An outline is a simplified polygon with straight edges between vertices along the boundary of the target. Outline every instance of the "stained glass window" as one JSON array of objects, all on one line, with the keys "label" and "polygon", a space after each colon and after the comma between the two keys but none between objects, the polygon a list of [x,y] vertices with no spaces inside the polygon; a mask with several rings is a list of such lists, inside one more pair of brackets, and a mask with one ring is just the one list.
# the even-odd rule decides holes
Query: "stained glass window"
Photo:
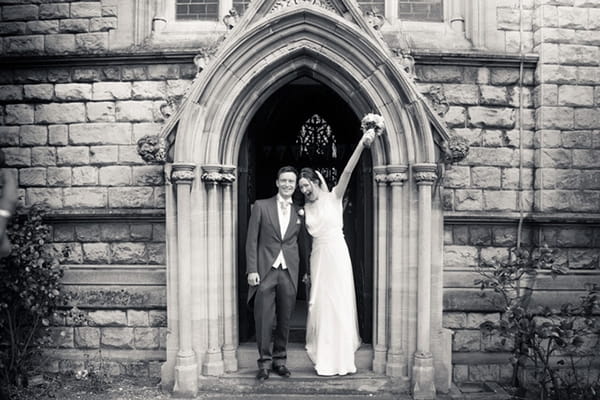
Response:
[{"label": "stained glass window", "polygon": [[336,184],[338,179],[338,173],[337,168],[329,166],[332,160],[337,159],[337,143],[335,135],[332,130],[330,125],[318,114],[314,114],[302,125],[296,139],[296,145],[298,145],[299,158],[309,160],[312,166],[313,166],[322,173],[330,188]]}]

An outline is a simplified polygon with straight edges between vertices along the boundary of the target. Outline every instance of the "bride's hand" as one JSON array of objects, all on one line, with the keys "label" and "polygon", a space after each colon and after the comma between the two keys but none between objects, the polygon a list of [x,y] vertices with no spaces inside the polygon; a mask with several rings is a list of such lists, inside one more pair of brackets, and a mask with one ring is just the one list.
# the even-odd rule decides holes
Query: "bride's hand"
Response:
[{"label": "bride's hand", "polygon": [[363,136],[362,140],[365,147],[370,147],[373,142],[375,138],[375,133],[374,129],[368,129],[363,135]]}]

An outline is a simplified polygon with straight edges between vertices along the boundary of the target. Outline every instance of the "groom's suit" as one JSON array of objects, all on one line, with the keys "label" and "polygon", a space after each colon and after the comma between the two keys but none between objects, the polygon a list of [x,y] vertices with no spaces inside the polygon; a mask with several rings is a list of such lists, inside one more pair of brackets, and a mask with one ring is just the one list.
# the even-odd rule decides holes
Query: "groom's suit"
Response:
[{"label": "groom's suit", "polygon": [[[246,244],[246,257],[247,273],[257,272],[260,277],[260,284],[249,288],[248,303],[254,298],[254,314],[256,330],[256,336],[259,353],[258,366],[262,368],[285,365],[286,359],[286,349],[289,333],[289,322],[295,305],[300,261],[298,238],[304,233],[304,219],[298,215],[298,206],[289,204],[289,220],[285,234],[282,235],[278,212],[278,195],[268,199],[256,201],[251,213],[248,228]],[[285,267],[281,264],[274,265],[279,258],[281,252],[285,261]],[[273,326],[277,326],[273,336],[273,350],[270,346]]]}]

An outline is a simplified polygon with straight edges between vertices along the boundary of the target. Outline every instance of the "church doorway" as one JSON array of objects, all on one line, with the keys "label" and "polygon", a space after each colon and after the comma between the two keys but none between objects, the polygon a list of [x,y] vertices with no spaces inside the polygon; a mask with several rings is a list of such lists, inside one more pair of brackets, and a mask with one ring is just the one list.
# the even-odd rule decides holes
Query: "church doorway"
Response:
[{"label": "church doorway", "polygon": [[[255,200],[270,197],[276,194],[275,180],[278,169],[285,165],[291,165],[299,169],[309,166],[320,170],[328,181],[330,188],[336,182],[361,135],[359,118],[342,98],[327,86],[309,77],[300,77],[274,92],[256,113],[248,127],[240,151],[238,166],[238,261],[239,337],[240,343],[254,341],[254,327],[252,311],[246,305],[248,288],[245,273],[245,244],[247,225],[251,207]],[[372,343],[373,295],[373,207],[372,162],[370,152],[365,151],[354,173],[344,201],[344,233],[351,255],[354,273],[360,332],[363,343]],[[290,335],[290,342],[304,342],[308,294],[305,285],[299,282],[296,307],[293,317]],[[295,201],[304,202],[298,191],[295,195]]]}]

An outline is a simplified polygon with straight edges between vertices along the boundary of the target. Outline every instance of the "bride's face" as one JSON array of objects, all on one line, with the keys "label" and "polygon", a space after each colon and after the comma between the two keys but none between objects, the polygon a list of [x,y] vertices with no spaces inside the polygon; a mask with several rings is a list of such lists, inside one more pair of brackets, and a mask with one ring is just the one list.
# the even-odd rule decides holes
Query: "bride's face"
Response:
[{"label": "bride's face", "polygon": [[298,184],[300,192],[305,196],[306,201],[312,202],[318,199],[318,195],[319,191],[318,186],[313,182],[306,178],[301,178]]}]

